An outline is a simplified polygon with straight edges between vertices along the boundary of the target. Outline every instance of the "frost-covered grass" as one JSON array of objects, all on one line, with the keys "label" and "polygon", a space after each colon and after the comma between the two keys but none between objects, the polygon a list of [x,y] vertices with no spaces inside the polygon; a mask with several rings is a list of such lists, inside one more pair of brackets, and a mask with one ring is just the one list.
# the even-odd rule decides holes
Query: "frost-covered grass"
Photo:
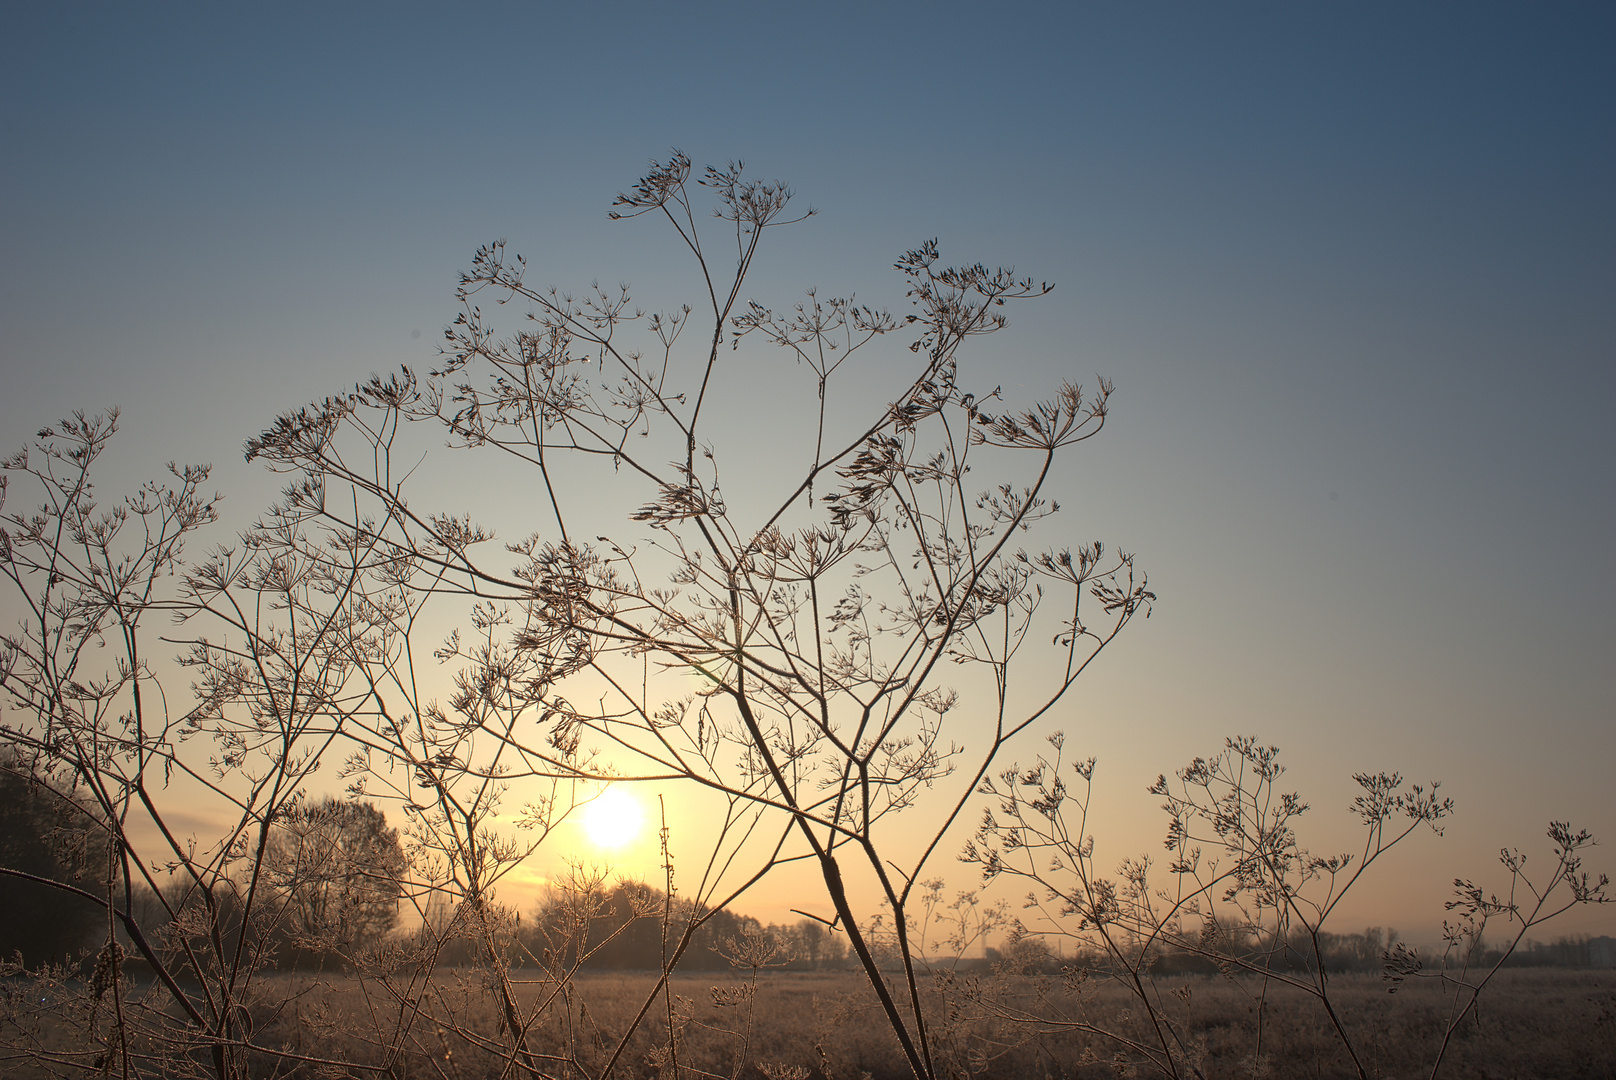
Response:
[{"label": "frost-covered grass", "polygon": [[[669,1076],[712,1077],[903,1077],[909,1071],[862,975],[851,973],[771,973],[756,981],[724,976],[675,976],[619,1053],[618,1041],[656,989],[655,974],[578,975],[570,984],[527,983],[520,989],[526,1004],[552,999],[527,1039],[539,1072],[556,1077],[598,1076],[616,1053],[615,1076]],[[467,1078],[517,1075],[501,1053],[501,1016],[476,973],[439,972],[432,990],[415,999],[347,977],[274,976],[260,981],[263,1005],[254,1018],[253,1042],[264,1049],[350,1063],[325,1075]],[[1156,1074],[1114,1036],[1137,1037],[1147,1019],[1124,988],[1103,981],[982,974],[931,985],[927,1017],[937,1050],[954,1075],[1091,1077]],[[1502,972],[1475,1020],[1466,1020],[1449,1049],[1440,1075],[1451,1077],[1608,1077],[1616,1073],[1616,973],[1524,968]],[[1355,1072],[1314,998],[1271,985],[1264,1005],[1258,982],[1196,975],[1158,980],[1165,1015],[1183,1032],[1183,1075],[1346,1078]],[[1374,976],[1351,975],[1338,978],[1331,994],[1371,1075],[1391,1080],[1428,1076],[1452,1003],[1435,983],[1413,983],[1394,995]],[[98,1048],[86,1040],[79,1019],[88,1003],[57,995],[20,1019],[33,1024],[33,1043],[66,1074],[93,1070]],[[320,1076],[321,1069],[266,1052],[252,1059],[256,1076]],[[155,1041],[134,1049],[152,1076],[209,1070],[197,1052],[176,1070],[159,1067],[164,1047]],[[0,1070],[19,1077],[52,1075],[13,1056]],[[16,1011],[7,1022],[9,1042],[22,1031]],[[1035,1024],[1013,1019],[1022,1012],[1041,1017]],[[669,1011],[677,1037],[669,1053]]]}]

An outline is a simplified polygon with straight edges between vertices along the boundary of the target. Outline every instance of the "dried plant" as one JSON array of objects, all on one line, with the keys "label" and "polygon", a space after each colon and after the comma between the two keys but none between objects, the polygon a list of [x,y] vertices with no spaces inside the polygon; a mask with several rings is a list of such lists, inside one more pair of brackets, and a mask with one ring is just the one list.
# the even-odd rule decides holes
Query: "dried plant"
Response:
[{"label": "dried plant", "polygon": [[[399,757],[389,724],[421,725],[410,766],[429,788],[456,772],[500,779],[569,776],[679,779],[716,793],[730,809],[692,897],[719,908],[783,859],[813,859],[826,885],[827,921],[845,931],[916,1074],[933,1074],[906,915],[922,872],[1003,746],[1065,698],[1091,659],[1154,599],[1129,555],[1108,556],[1100,545],[1028,555],[1017,540],[1059,507],[1046,493],[1062,457],[1104,425],[1111,388],[1062,387],[1048,402],[999,410],[997,390],[970,392],[960,384],[963,346],[1005,326],[1004,305],[1050,288],[1001,268],[944,266],[934,241],[898,261],[912,308],[904,317],[813,292],[785,314],[742,297],[766,231],[794,222],[788,186],[750,178],[737,163],[693,178],[690,160],[677,153],[617,199],[616,217],[658,217],[690,251],[700,305],[644,316],[624,288],[575,294],[528,285],[526,263],[497,242],[480,249],[460,287],[464,309],[447,334],[444,363],[423,378],[408,370],[284,416],[249,445],[249,456],[292,475],[284,503],[259,535],[266,551],[288,523],[319,524],[334,540],[284,543],[277,558],[385,580],[390,632],[357,658],[376,694],[368,752]],[[465,517],[425,512],[404,494],[406,436],[414,423],[437,424],[454,445],[531,469],[546,528],[498,548],[489,529]],[[814,411],[794,460],[783,445],[770,447],[778,491],[731,506],[722,476],[756,449],[711,402],[716,388],[752,378],[763,393],[780,381],[733,355],[754,340],[779,349],[808,373]],[[400,678],[415,605],[451,592],[479,603],[475,649],[453,635],[439,652],[469,663],[454,716],[432,714]],[[854,357],[907,327],[913,374],[894,400],[853,426],[829,406]],[[842,878],[847,860],[874,883],[893,919],[905,973],[901,994],[890,996]],[[921,842],[904,846],[880,824],[964,767]],[[502,338],[477,300],[527,305],[521,329]],[[625,523],[600,519],[600,482],[633,491]],[[962,694],[944,675],[982,696],[968,731],[955,722]],[[972,469],[1007,468],[1024,479],[977,488]],[[481,763],[443,738],[494,740]],[[695,198],[705,188],[721,235],[710,237]],[[595,498],[579,500],[569,480],[589,476]],[[1032,661],[1040,637],[1057,655]],[[1046,684],[1021,686],[1022,668]]]},{"label": "dried plant", "polygon": [[[1468,879],[1454,880],[1455,898],[1445,905],[1454,915],[1443,927],[1444,950],[1435,970],[1427,970],[1415,949],[1394,945],[1385,956],[1385,976],[1395,992],[1408,978],[1433,979],[1451,991],[1450,1005],[1430,1076],[1437,1076],[1453,1039],[1467,1020],[1479,1021],[1479,997],[1524,940],[1528,932],[1580,905],[1611,903],[1608,875],[1584,870],[1581,853],[1595,844],[1591,835],[1564,822],[1551,822],[1547,831],[1554,863],[1546,875],[1527,875],[1526,858],[1518,849],[1503,848],[1499,858],[1510,879],[1504,894],[1489,893]],[[1482,946],[1487,927],[1502,922],[1508,935],[1503,947],[1489,954]]]},{"label": "dried plant", "polygon": [[[1136,1035],[1091,1024],[1078,1011],[1022,1011],[1012,1015],[1041,1031],[1069,1028],[1109,1039],[1128,1059],[1170,1076],[1200,1075],[1203,1052],[1180,1016],[1190,990],[1159,970],[1170,957],[1206,961],[1252,996],[1256,1019],[1252,1069],[1262,1069],[1270,988],[1287,987],[1311,996],[1327,1019],[1354,1072],[1367,1078],[1372,1071],[1360,1053],[1361,1034],[1348,1029],[1332,993],[1335,936],[1325,926],[1350,891],[1383,855],[1423,826],[1439,834],[1454,805],[1436,785],[1408,785],[1398,773],[1354,774],[1360,793],[1349,808],[1364,830],[1358,851],[1319,855],[1302,846],[1296,824],[1310,807],[1295,793],[1278,788],[1283,769],[1276,748],[1246,737],[1227,739],[1224,749],[1150,785],[1169,817],[1165,876],[1148,856],[1124,860],[1114,876],[1097,868],[1089,814],[1095,759],[1063,765],[1064,737],[1049,737],[1055,752],[1029,768],[1011,768],[982,784],[982,793],[995,800],[961,858],[980,866],[985,879],[1018,878],[1034,885],[1025,906],[1036,914],[1035,930],[1072,941],[1077,960],[1065,969],[1069,997],[1080,999],[1080,982],[1094,972],[1127,986],[1146,1020]],[[1590,880],[1575,853],[1592,840],[1558,825],[1550,829],[1560,861],[1547,888],[1539,892],[1520,873],[1521,861],[1505,852],[1516,885],[1534,897],[1531,908],[1482,896],[1475,887],[1460,881],[1460,921],[1448,928],[1449,948],[1439,973],[1467,998],[1456,1002],[1448,1037],[1486,983],[1453,971],[1453,958],[1478,940],[1488,918],[1507,915],[1525,931],[1579,903],[1603,902],[1605,879]],[[1383,960],[1393,990],[1402,978],[1423,973],[1415,951],[1392,940]],[[1563,882],[1567,887],[1556,903],[1549,898]]]},{"label": "dried plant", "polygon": [[[899,315],[813,289],[783,309],[747,295],[766,234],[801,221],[791,189],[732,164],[700,173],[677,152],[616,198],[612,217],[658,221],[689,255],[689,295],[660,312],[641,312],[626,286],[572,292],[529,284],[526,262],[497,241],[476,251],[434,371],[392,373],[283,415],[245,445],[248,457],[285,477],[281,498],[229,543],[190,551],[217,516],[206,468],[170,466],[170,478],[103,508],[93,482],[117,418],[74,416],[4,463],[5,481],[31,485],[40,508],[4,514],[0,558],[21,623],[0,645],[5,768],[55,801],[69,872],[0,871],[91,906],[100,944],[29,977],[63,1002],[55,1036],[15,1000],[0,1018],[0,1041],[45,1069],[230,1078],[297,1071],[603,1077],[634,1061],[679,1076],[692,1033],[730,1041],[729,1074],[795,1075],[796,1062],[753,1062],[759,973],[782,959],[780,939],[737,931],[728,949],[746,978],[717,994],[712,1024],[673,980],[741,896],[786,862],[811,863],[824,886],[791,938],[812,956],[849,953],[916,1077],[978,1071],[1063,1030],[1109,1037],[1118,1063],[1192,1074],[1205,1055],[1151,965],[1170,946],[1256,977],[1312,994],[1357,1062],[1322,961],[1326,920],[1367,866],[1420,825],[1439,828],[1450,803],[1393,775],[1360,776],[1361,853],[1312,857],[1293,832],[1304,804],[1278,791],[1275,751],[1245,739],[1157,784],[1171,817],[1169,885],[1142,859],[1111,879],[1096,872],[1086,823],[1093,762],[1080,763],[1081,793],[1068,790],[1059,755],[1028,770],[996,771],[1008,744],[1064,705],[1097,655],[1156,599],[1131,555],[1091,544],[1024,549],[1050,530],[1075,449],[1105,425],[1113,387],[1061,385],[1045,401],[1011,403],[969,370],[969,343],[1005,328],[1008,305],[1047,294],[1049,284],[981,264],[949,267],[931,240],[896,261],[908,308]],[[532,924],[500,899],[512,872],[538,857],[569,814],[608,782],[680,784],[713,823],[675,862],[664,819],[662,888],[615,886],[576,868]],[[1010,924],[1008,912],[967,891],[950,899],[932,864],[978,793],[997,800],[969,854],[990,874],[1030,878],[1046,914],[1093,949],[1092,966],[1130,986],[1144,1018],[1104,1027],[1017,998],[1012,981],[1051,962],[1037,935],[1018,934],[990,978],[965,971],[958,958]],[[656,978],[620,1016],[604,1020],[577,991],[580,966],[654,927]],[[1564,832],[1560,867],[1535,907],[1474,895],[1454,932],[1455,949],[1499,916],[1537,926],[1563,887],[1578,904],[1604,896],[1575,860],[1586,839]],[[500,492],[481,520],[460,508],[461,485],[430,487],[446,439],[456,476]],[[1445,961],[1460,1022],[1487,981]],[[515,307],[517,325],[495,329],[493,312]]]}]

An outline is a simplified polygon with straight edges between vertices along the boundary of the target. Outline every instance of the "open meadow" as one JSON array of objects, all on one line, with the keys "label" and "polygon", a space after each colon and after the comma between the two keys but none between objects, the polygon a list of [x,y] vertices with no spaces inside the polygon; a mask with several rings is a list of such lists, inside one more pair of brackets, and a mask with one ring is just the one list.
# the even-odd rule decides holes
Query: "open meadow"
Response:
[{"label": "open meadow", "polygon": [[[719,974],[673,976],[670,994],[658,992],[655,972],[577,975],[545,1009],[539,999],[558,987],[516,979],[526,1005],[547,1019],[529,1030],[528,1041],[544,1074],[560,1077],[897,1078],[911,1073],[863,975],[849,972],[777,972],[753,980]],[[459,1080],[506,1075],[511,1062],[500,1050],[500,1014],[475,973],[462,980],[440,973],[430,1012],[402,1033],[377,988],[349,977],[276,976],[260,985],[265,998],[286,1004],[256,1015],[250,1075],[435,1077]],[[1127,990],[1109,982],[980,973],[932,979],[927,1011],[942,1074],[989,1077],[1090,1077],[1159,1075],[1113,1035],[1145,1039],[1144,1020]],[[1459,1028],[1440,1073],[1454,1078],[1591,1078],[1616,1076],[1616,972],[1525,969],[1502,972],[1476,1020]],[[1183,1070],[1209,1079],[1259,1076],[1331,1078],[1356,1075],[1316,1002],[1270,984],[1258,1034],[1260,981],[1190,975],[1158,981],[1165,1009],[1187,1035]],[[1415,983],[1392,995],[1375,975],[1342,975],[1332,993],[1370,1076],[1393,1080],[1428,1076],[1452,1003],[1437,984]],[[88,1061],[94,1047],[75,1046],[52,1021],[73,1011],[52,1000],[39,1011],[41,1046],[51,1045],[58,1065]],[[43,1064],[2,1063],[5,1075],[25,1078],[58,1075]],[[650,1000],[651,1010],[620,1055],[616,1037]],[[307,1058],[348,1063],[320,1068]],[[677,1036],[669,1054],[669,1016]],[[276,1050],[306,1059],[296,1065]]]},{"label": "open meadow", "polygon": [[[1022,1024],[1013,1010],[1022,1009],[1111,1032],[1128,1033],[1143,1023],[1127,990],[1109,983],[1075,985],[1059,977],[1020,977],[998,981],[984,975],[935,983],[930,1020],[955,1074],[994,1077],[1114,1077],[1120,1045],[1102,1035],[1052,1023]],[[691,1023],[684,1036],[691,1066],[726,1076],[770,1075],[770,1066],[797,1066],[812,1076],[897,1078],[910,1075],[867,985],[853,974],[782,973],[759,980],[750,1068],[735,1069],[736,1040],[723,1032],[730,1008],[713,1004],[727,984],[710,979],[675,978],[675,992],[689,1003]],[[1530,969],[1504,972],[1476,1022],[1462,1027],[1442,1072],[1451,1077],[1608,1077],[1616,1075],[1616,973]],[[1283,987],[1269,987],[1260,1054],[1255,1036],[1260,988],[1256,980],[1191,975],[1159,982],[1192,1037],[1189,1065],[1206,1077],[1349,1077],[1355,1073],[1316,1003]],[[1427,1076],[1452,1000],[1435,984],[1416,984],[1389,995],[1384,981],[1373,975],[1342,975],[1336,1004],[1359,1039],[1372,1075],[1392,1080]],[[626,1013],[655,979],[601,977],[581,979],[580,990],[602,1013]],[[660,1025],[644,1037],[647,1050],[666,1036]],[[651,1075],[643,1053],[629,1075]],[[1154,1075],[1150,1069],[1128,1068],[1122,1075]]]}]

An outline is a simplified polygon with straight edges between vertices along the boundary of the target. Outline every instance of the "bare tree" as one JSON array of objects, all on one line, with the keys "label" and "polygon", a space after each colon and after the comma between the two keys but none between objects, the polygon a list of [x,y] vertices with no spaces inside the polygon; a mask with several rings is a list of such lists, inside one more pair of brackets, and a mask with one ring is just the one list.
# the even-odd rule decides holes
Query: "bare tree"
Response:
[{"label": "bare tree", "polygon": [[407,864],[397,831],[389,828],[381,811],[369,803],[325,798],[292,806],[278,818],[265,855],[268,884],[280,909],[278,923],[294,949],[317,957],[350,955],[375,946],[397,923]]}]

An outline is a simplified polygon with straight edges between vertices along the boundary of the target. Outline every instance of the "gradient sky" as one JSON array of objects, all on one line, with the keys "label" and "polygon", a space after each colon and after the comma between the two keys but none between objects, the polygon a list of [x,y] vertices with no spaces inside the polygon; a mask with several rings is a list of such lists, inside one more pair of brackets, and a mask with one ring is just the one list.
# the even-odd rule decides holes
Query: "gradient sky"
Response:
[{"label": "gradient sky", "polygon": [[[1344,820],[1352,771],[1388,769],[1441,780],[1460,808],[1444,839],[1418,839],[1343,918],[1430,931],[1454,875],[1502,886],[1496,850],[1511,845],[1546,863],[1545,823],[1564,818],[1616,843],[1616,567],[1616,196],[1616,15],[1608,5],[929,4],[837,5],[198,6],[8,4],[0,61],[0,442],[8,451],[69,410],[122,406],[131,477],[172,459],[212,462],[240,527],[274,488],[241,461],[240,443],[282,411],[404,362],[425,368],[454,312],[453,281],[479,243],[506,236],[544,283],[631,282],[658,307],[688,293],[667,236],[643,222],[607,222],[609,199],[675,145],[703,164],[741,157],[822,212],[777,241],[752,290],[777,305],[809,285],[898,310],[903,302],[893,259],[934,235],[951,261],[1008,264],[1058,287],[981,352],[1008,394],[1030,397],[1065,379],[1116,381],[1112,422],[1059,489],[1075,542],[1098,537],[1137,552],[1161,600],[1100,662],[1064,726],[1075,749],[1099,755],[1115,859],[1157,843],[1163,823],[1146,783],[1244,731],[1281,745],[1322,832]],[[1616,912],[1599,911],[1550,932],[1616,932]],[[784,917],[780,895],[760,895],[759,915]],[[1609,847],[1589,864],[1616,871]]]}]

